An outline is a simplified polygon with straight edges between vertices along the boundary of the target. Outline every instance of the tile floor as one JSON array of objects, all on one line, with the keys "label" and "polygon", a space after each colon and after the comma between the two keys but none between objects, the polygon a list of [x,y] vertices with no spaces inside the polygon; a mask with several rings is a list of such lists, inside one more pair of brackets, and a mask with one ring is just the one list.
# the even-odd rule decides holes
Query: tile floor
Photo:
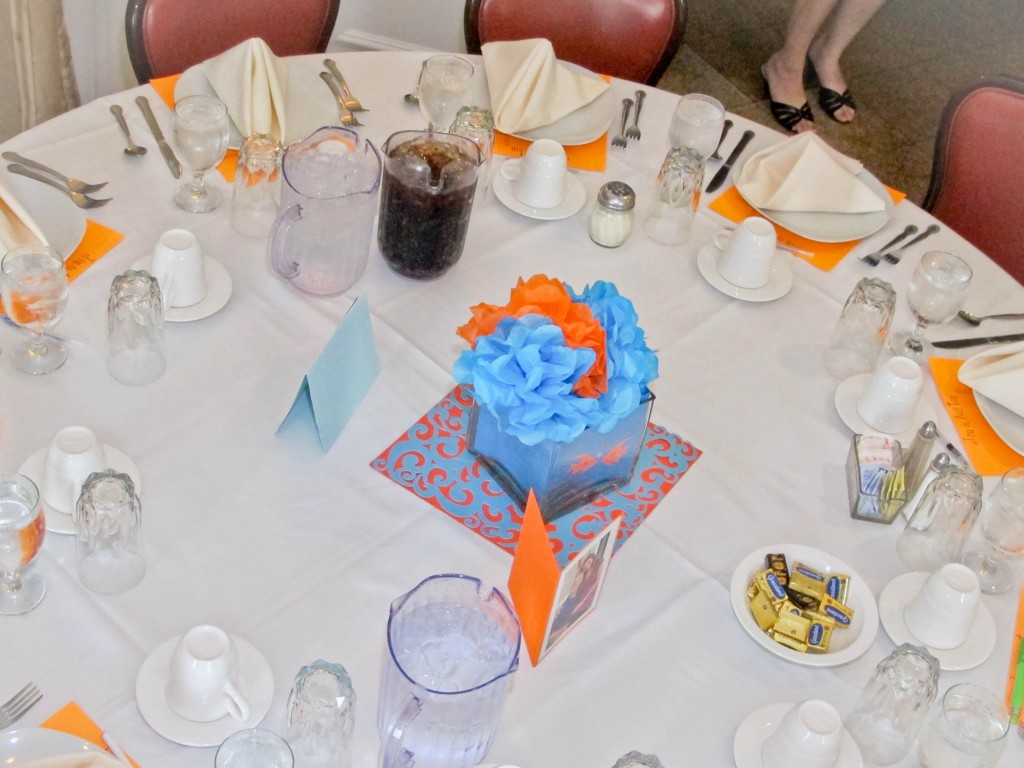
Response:
[{"label": "tile floor", "polygon": [[[832,121],[817,107],[816,84],[806,92],[816,115],[819,133],[833,146],[862,160],[871,172],[920,204],[927,190],[936,133],[944,105],[953,93],[987,74],[1024,75],[1024,2],[1020,0],[986,0],[982,3],[968,3],[961,0],[889,0],[848,48],[843,60],[844,72],[859,105],[856,122],[844,126]],[[789,0],[688,0],[688,20],[683,46],[658,86],[677,93],[701,92],[716,96],[730,111],[774,127],[759,66],[781,45],[790,6]]]}]

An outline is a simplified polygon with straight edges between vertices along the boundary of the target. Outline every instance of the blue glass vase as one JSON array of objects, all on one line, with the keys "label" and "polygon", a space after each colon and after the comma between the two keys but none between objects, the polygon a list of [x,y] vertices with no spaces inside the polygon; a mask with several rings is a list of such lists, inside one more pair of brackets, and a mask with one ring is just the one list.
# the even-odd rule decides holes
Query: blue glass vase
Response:
[{"label": "blue glass vase", "polygon": [[644,440],[654,399],[653,393],[646,391],[637,408],[606,434],[589,427],[572,442],[561,443],[549,440],[530,446],[502,430],[498,420],[487,408],[474,403],[470,417],[467,448],[487,469],[520,508],[524,509],[530,490],[533,490],[545,522],[551,522],[630,481]]}]

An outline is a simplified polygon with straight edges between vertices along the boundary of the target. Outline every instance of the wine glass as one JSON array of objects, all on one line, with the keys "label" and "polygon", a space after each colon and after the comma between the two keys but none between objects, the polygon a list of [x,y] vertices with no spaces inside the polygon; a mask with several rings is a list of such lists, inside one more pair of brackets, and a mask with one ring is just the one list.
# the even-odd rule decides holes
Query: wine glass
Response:
[{"label": "wine glass", "polygon": [[908,304],[916,319],[916,326],[912,332],[896,334],[890,338],[890,347],[894,354],[905,356],[920,362],[925,356],[927,342],[921,337],[928,325],[945,323],[955,317],[962,306],[972,279],[972,270],[962,259],[949,253],[934,251],[923,255],[911,278],[908,288]]},{"label": "wine glass", "polygon": [[722,104],[712,97],[702,94],[687,94],[680,98],[672,117],[669,129],[669,141],[672,149],[689,149],[696,153],[702,160],[706,160],[718,146],[725,121],[725,110]]},{"label": "wine glass", "polygon": [[419,89],[419,104],[422,112],[428,121],[428,131],[447,130],[452,123],[462,102],[462,98],[468,87],[474,72],[474,66],[461,57],[446,54],[429,57],[424,64]]},{"label": "wine glass", "polygon": [[986,501],[982,519],[983,549],[967,552],[960,561],[978,575],[982,591],[992,594],[999,594],[1008,590],[1015,584],[1014,571],[1011,561],[1019,559],[1024,555],[1024,467],[1012,469],[1005,473]]},{"label": "wine glass", "polygon": [[0,614],[13,615],[25,613],[37,606],[45,594],[45,584],[39,572],[26,569],[39,551],[45,534],[45,521],[38,488],[28,477],[16,475],[0,475]]},{"label": "wine glass", "polygon": [[226,154],[229,136],[229,121],[226,105],[214,96],[199,95],[183,98],[176,103],[173,130],[176,147],[192,171],[193,179],[180,186],[173,196],[178,206],[187,211],[201,213],[215,210],[222,201],[222,193],[217,189],[206,185],[203,180],[205,173],[218,164]]},{"label": "wine glass", "polygon": [[16,248],[7,253],[0,262],[0,283],[4,305],[11,320],[32,332],[32,338],[11,353],[12,363],[17,369],[30,374],[45,374],[57,370],[67,360],[67,348],[57,339],[44,335],[44,331],[58,323],[64,312],[68,296],[68,284],[65,266],[60,254],[48,246],[30,245]]}]

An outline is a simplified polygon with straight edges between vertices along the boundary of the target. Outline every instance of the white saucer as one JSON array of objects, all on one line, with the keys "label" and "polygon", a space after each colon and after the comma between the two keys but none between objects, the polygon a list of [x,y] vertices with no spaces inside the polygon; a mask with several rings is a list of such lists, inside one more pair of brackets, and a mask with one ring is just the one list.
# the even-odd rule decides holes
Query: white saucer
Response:
[{"label": "white saucer", "polygon": [[776,251],[768,283],[760,288],[742,288],[730,282],[720,275],[717,264],[721,251],[713,243],[704,246],[699,252],[697,262],[700,273],[712,287],[731,297],[750,302],[763,302],[772,301],[782,297],[791,289],[793,281],[792,271],[787,255],[780,251]]},{"label": "white saucer", "polygon": [[[103,445],[108,465],[117,471],[128,475],[134,483],[136,494],[141,497],[141,477],[137,466],[127,455],[107,444]],[[19,468],[18,473],[27,477],[35,483],[42,497],[42,492],[46,455],[49,447],[44,447],[33,453]],[[51,507],[46,501],[42,499],[47,531],[62,534],[75,534],[75,529],[72,514],[61,512]]]},{"label": "white saucer", "polygon": [[[984,662],[992,653],[996,640],[996,627],[990,612],[982,600],[979,606],[974,623],[964,643],[956,648],[944,650],[924,646],[939,662],[941,671],[960,671],[973,668]],[[922,645],[906,626],[903,616],[903,611],[910,600],[914,598],[930,574],[923,572],[910,572],[895,578],[884,587],[879,599],[879,607],[881,622],[887,634],[898,645],[905,642]]]},{"label": "white saucer", "polygon": [[834,400],[836,409],[843,422],[855,433],[889,434],[900,442],[905,451],[920,427],[925,421],[936,421],[935,411],[923,392],[920,397],[909,429],[899,433],[885,433],[868,425],[857,412],[857,402],[863,393],[872,374],[868,373],[855,375],[842,381],[836,389]]},{"label": "white saucer", "polygon": [[[734,760],[737,768],[765,768],[761,756],[762,745],[777,728],[782,718],[794,705],[789,703],[775,703],[757,709],[744,719],[737,730],[734,740]],[[857,744],[849,733],[844,730],[840,751],[833,768],[863,768],[863,759]]]},{"label": "white saucer", "polygon": [[240,722],[227,715],[215,721],[202,723],[185,719],[174,712],[166,702],[164,690],[171,657],[179,638],[172,638],[157,647],[142,664],[136,682],[136,700],[139,711],[150,727],[163,737],[186,746],[205,747],[219,745],[226,737],[239,730],[256,727],[266,715],[271,705],[274,689],[271,669],[265,658],[248,642],[236,636],[232,636],[239,652],[239,666],[241,677],[240,691],[249,703],[251,712],[249,719]]},{"label": "white saucer", "polygon": [[[204,265],[208,291],[205,297],[199,303],[186,307],[165,307],[164,319],[169,322],[185,322],[203,319],[216,313],[225,306],[232,293],[232,282],[229,274],[222,264],[211,258],[204,255]],[[131,268],[135,269],[148,270],[152,261],[148,257],[134,263]]]},{"label": "white saucer", "polygon": [[525,205],[516,198],[512,190],[511,181],[500,173],[494,173],[493,185],[495,193],[501,203],[511,210],[529,218],[540,220],[556,220],[566,218],[575,214],[582,208],[586,200],[586,191],[582,183],[573,173],[567,172],[565,179],[566,192],[562,204],[553,208],[536,208]]}]

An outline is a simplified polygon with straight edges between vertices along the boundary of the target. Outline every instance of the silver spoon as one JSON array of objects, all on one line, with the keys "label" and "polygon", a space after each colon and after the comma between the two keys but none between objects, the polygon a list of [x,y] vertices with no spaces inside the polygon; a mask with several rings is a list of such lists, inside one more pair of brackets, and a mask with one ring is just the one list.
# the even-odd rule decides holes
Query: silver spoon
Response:
[{"label": "silver spoon", "polygon": [[415,88],[413,92],[405,94],[404,97],[405,102],[412,105],[417,106],[419,105],[419,90],[426,64],[425,60],[421,67],[420,74]]},{"label": "silver spoon", "polygon": [[115,117],[124,135],[127,145],[124,150],[125,154],[131,156],[141,156],[147,153],[147,148],[135,144],[130,134],[129,128],[124,117],[122,108],[117,104],[110,106],[110,110]]},{"label": "silver spoon", "polygon": [[962,310],[957,313],[959,317],[974,326],[980,325],[984,320],[991,319],[1002,319],[1006,320],[1013,319],[1024,319],[1024,313],[1013,313],[995,314],[982,316],[978,316],[966,310]]},{"label": "silver spoon", "polygon": [[718,144],[714,152],[709,159],[714,160],[721,160],[723,159],[720,153],[720,149],[729,131],[733,125],[733,121],[726,119],[723,125],[723,127]]}]

